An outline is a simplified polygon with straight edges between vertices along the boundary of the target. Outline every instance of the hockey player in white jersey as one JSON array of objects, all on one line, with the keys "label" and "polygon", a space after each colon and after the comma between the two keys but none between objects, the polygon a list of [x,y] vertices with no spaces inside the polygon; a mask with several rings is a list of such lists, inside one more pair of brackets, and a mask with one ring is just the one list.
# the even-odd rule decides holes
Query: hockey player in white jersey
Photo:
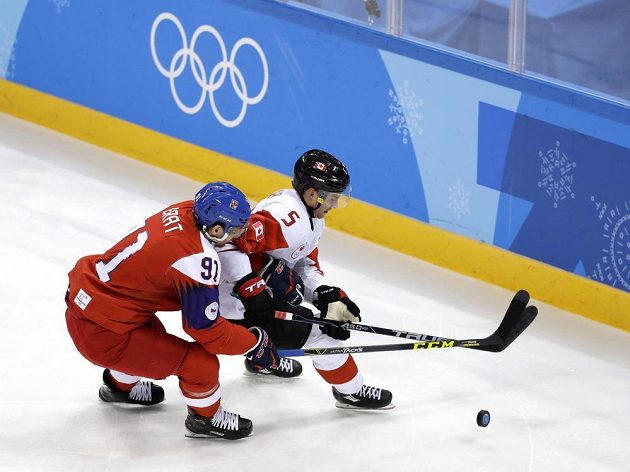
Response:
[{"label": "hockey player in white jersey", "polygon": [[[324,218],[329,212],[346,204],[350,194],[349,175],[343,163],[325,151],[314,149],[304,153],[297,161],[294,168],[293,189],[280,190],[261,201],[253,210],[248,230],[232,244],[222,248],[219,254],[223,269],[223,280],[220,286],[223,316],[246,327],[257,325],[266,330],[278,349],[321,347],[337,347],[350,336],[349,331],[336,327],[315,325],[274,319],[274,309],[296,312],[304,316],[313,316],[312,312],[300,304],[304,301],[311,303],[321,311],[321,317],[334,320],[357,322],[361,320],[359,308],[342,289],[329,283],[320,268],[318,260],[318,244],[324,228]],[[338,408],[380,409],[393,408],[391,391],[366,385],[353,357],[347,354],[311,357],[313,364],[320,376],[331,385]],[[256,375],[272,375],[282,377],[294,377],[302,373],[302,366],[296,360],[285,358],[275,367],[260,371],[245,363],[247,370]],[[254,279],[265,280],[258,290],[252,290]]]}]

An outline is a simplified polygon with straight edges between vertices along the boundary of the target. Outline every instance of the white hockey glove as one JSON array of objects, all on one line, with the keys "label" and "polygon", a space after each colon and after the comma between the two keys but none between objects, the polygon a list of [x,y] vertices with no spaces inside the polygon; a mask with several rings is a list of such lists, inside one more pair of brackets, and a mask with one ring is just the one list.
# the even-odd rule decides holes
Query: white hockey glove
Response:
[{"label": "white hockey glove", "polygon": [[[322,317],[332,320],[346,322],[360,322],[361,320],[359,307],[351,300],[343,290],[338,287],[334,287],[322,285],[315,290],[313,304],[321,311]],[[349,338],[350,332],[342,328],[330,326],[323,326],[319,328],[326,334],[336,339],[345,340]]]}]

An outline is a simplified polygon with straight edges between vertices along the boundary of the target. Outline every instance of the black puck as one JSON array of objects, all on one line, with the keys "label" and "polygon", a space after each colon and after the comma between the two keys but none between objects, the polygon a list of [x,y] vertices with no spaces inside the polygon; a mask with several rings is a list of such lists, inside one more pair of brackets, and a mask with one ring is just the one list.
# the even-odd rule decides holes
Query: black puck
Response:
[{"label": "black puck", "polygon": [[488,411],[484,410],[480,410],[477,415],[477,425],[483,427],[487,427],[490,421],[490,414]]}]

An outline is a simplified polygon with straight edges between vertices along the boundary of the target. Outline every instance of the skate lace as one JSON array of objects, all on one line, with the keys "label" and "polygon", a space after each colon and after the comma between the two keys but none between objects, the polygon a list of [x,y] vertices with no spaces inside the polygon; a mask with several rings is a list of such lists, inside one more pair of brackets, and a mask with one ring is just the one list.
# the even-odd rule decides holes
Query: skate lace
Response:
[{"label": "skate lace", "polygon": [[291,359],[285,358],[281,358],[279,363],[277,369],[278,370],[286,372],[293,372],[293,363]]},{"label": "skate lace", "polygon": [[218,408],[220,409],[216,412],[211,421],[212,425],[218,428],[229,430],[238,430],[238,424],[239,416],[238,414],[226,411],[221,407]]},{"label": "skate lace", "polygon": [[132,399],[140,401],[152,401],[151,382],[145,381],[140,381],[133,387],[128,396]]},{"label": "skate lace", "polygon": [[380,400],[381,394],[381,390],[380,388],[363,385],[361,389],[357,395],[356,393],[356,396],[360,396],[368,398],[372,398],[378,400]]}]

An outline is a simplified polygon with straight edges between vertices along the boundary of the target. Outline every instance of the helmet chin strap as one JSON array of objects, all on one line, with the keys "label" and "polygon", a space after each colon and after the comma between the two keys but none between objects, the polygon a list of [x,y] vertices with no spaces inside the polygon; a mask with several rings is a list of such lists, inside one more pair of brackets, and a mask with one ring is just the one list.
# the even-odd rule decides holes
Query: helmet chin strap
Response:
[{"label": "helmet chin strap", "polygon": [[[314,213],[316,210],[320,208],[324,201],[318,190],[317,204],[314,208],[310,207],[305,200],[303,195],[305,191],[299,192],[300,191],[297,192],[308,213],[310,218],[315,218]],[[312,221],[311,224],[312,226]]]},{"label": "helmet chin strap", "polygon": [[314,217],[314,212],[321,207],[324,201],[324,199],[318,190],[317,205],[316,204],[315,208],[311,208],[310,210],[312,214],[311,217]]}]

